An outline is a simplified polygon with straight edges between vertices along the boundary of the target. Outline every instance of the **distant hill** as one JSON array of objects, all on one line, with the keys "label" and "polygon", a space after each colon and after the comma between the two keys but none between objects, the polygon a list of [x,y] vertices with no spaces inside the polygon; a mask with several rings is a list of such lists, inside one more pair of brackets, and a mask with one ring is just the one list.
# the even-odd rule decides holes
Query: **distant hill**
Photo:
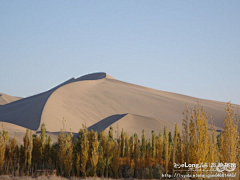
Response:
[{"label": "distant hill", "polygon": [[23,98],[11,96],[6,94],[0,93],[0,105],[4,105],[21,99]]}]

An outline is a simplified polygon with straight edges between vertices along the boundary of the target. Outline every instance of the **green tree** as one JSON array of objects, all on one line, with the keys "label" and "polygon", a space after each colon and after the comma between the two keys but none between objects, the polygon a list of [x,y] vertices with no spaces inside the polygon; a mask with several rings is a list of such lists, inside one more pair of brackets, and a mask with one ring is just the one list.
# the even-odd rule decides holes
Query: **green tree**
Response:
[{"label": "green tree", "polygon": [[44,122],[41,126],[41,132],[40,137],[42,145],[43,149],[45,145],[46,133],[46,127]]},{"label": "green tree", "polygon": [[105,153],[104,155],[106,159],[106,176],[104,177],[108,178],[109,174],[109,167],[111,163],[112,159],[114,155],[113,152],[114,154],[114,142],[110,136],[109,136],[108,140],[107,140],[105,149],[104,153]]},{"label": "green tree", "polygon": [[99,155],[98,164],[97,168],[99,173],[99,176],[102,177],[104,176],[105,164],[106,161],[105,160],[103,149],[102,145],[100,143],[99,148]]},{"label": "green tree", "polygon": [[31,166],[32,161],[32,157],[33,143],[32,131],[30,131],[29,140],[29,144],[27,154],[27,159],[28,163],[27,161],[28,167],[28,173],[29,173]]},{"label": "green tree", "polygon": [[96,132],[93,132],[92,143],[91,157],[90,159],[93,170],[93,175],[96,176],[97,176],[96,172],[99,156],[98,148],[99,146],[98,137]]},{"label": "green tree", "polygon": [[13,175],[14,175],[15,167],[16,169],[16,164],[18,157],[18,148],[16,139],[14,136],[14,138],[10,140],[10,142],[8,146],[8,157],[7,161],[8,165],[8,169],[10,169],[10,173]]},{"label": "green tree", "polygon": [[156,136],[155,131],[152,131],[152,158],[156,158]]},{"label": "green tree", "polygon": [[181,161],[182,163],[186,162],[188,165],[189,161],[188,162],[189,156],[188,158],[189,154],[189,113],[188,106],[186,103],[185,108],[184,112],[183,110],[184,119],[183,117],[182,128],[183,126],[182,135],[182,146],[183,154],[182,158],[183,157]]},{"label": "green tree", "polygon": [[28,161],[29,149],[30,144],[29,133],[29,129],[27,129],[25,134],[24,138],[23,142],[24,140],[24,171],[27,172],[27,171],[28,163],[27,165]]},{"label": "green tree", "polygon": [[72,138],[72,134],[67,133],[64,131],[63,131],[59,134],[58,139],[58,143],[59,147],[58,152],[58,157],[59,167],[63,176],[68,177],[70,176],[72,168],[73,150]]},{"label": "green tree", "polygon": [[125,153],[125,135],[123,130],[122,128],[121,135],[121,157],[124,157]]},{"label": "green tree", "polygon": [[[178,125],[176,122],[175,127],[174,135],[173,146],[173,163],[179,163],[180,159],[179,160],[181,151],[180,142],[180,135]],[[173,171],[174,173],[174,168]]]},{"label": "green tree", "polygon": [[168,169],[169,157],[169,142],[168,131],[166,127],[164,127],[164,141],[163,139],[164,147],[164,155],[165,169],[165,173],[168,173]]},{"label": "green tree", "polygon": [[43,156],[45,167],[50,168],[51,168],[52,164],[52,159],[51,155],[52,149],[52,140],[50,136],[51,135],[47,136],[46,142],[44,148]]},{"label": "green tree", "polygon": [[134,171],[134,177],[137,178],[138,178],[139,166],[139,158],[140,154],[139,145],[138,141],[139,141],[137,134],[135,132],[134,137],[134,162],[135,166]]},{"label": "green tree", "polygon": [[80,154],[78,151],[75,156],[76,156],[75,162],[76,172],[77,173],[76,176],[79,177],[80,175]]},{"label": "green tree", "polygon": [[6,148],[6,144],[9,138],[8,136],[8,132],[6,131],[5,130],[2,124],[2,132],[0,132],[0,174],[4,173],[3,172],[4,165],[5,161],[5,154]]},{"label": "green tree", "polygon": [[142,138],[141,151],[141,158],[144,159],[146,154],[146,141],[145,132],[146,131],[142,130]]},{"label": "green tree", "polygon": [[118,174],[119,169],[119,165],[120,149],[118,143],[115,142],[115,144],[113,148],[113,154],[114,154],[112,162],[112,167],[114,175],[115,180],[116,179],[119,178],[119,172]]},{"label": "green tree", "polygon": [[159,135],[156,140],[156,157],[157,155],[156,159],[157,157],[157,162],[161,165],[162,164],[162,160],[163,148],[163,138],[161,133],[160,131]]},{"label": "green tree", "polygon": [[[89,157],[89,146],[88,131],[85,125],[83,125],[82,129],[79,130],[78,136],[75,143],[76,143],[76,150],[77,152],[80,156],[80,163],[77,162],[76,164],[80,164],[80,170],[81,174],[82,177],[86,177],[86,167]],[[78,168],[79,168],[79,167],[75,167]]]},{"label": "green tree", "polygon": [[41,169],[41,161],[42,157],[41,159],[42,154],[41,150],[42,146],[41,140],[38,136],[34,136],[33,141],[33,147],[32,156],[32,160],[34,167],[35,170],[39,169],[40,167]]}]

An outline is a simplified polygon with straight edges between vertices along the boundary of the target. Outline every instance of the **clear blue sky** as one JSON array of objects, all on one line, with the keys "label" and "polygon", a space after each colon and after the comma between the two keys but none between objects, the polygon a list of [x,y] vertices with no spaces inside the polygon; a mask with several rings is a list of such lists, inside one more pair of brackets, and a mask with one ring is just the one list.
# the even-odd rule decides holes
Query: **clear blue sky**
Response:
[{"label": "clear blue sky", "polygon": [[240,1],[230,0],[200,1],[142,1],[138,0],[122,1],[103,0],[67,1],[10,1],[0,0],[0,92],[16,96],[25,97],[42,92],[72,77],[77,77],[90,72],[103,71],[117,79],[128,82],[161,90],[184,94],[196,97],[226,102],[231,100],[233,103],[240,104]]}]

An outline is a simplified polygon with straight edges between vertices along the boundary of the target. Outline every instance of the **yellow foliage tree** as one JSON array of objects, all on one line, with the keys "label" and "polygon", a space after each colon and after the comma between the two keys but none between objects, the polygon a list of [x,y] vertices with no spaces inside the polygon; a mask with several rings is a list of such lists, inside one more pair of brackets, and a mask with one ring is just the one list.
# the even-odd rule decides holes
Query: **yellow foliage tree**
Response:
[{"label": "yellow foliage tree", "polygon": [[98,150],[99,144],[97,134],[95,131],[93,134],[92,140],[92,144],[91,157],[90,159],[93,170],[93,175],[96,176],[97,176],[96,171],[98,161],[99,157],[99,153]]},{"label": "yellow foliage tree", "polygon": [[2,132],[0,132],[0,174],[4,173],[3,172],[3,169],[5,161],[5,156],[6,144],[9,138],[8,136],[8,132],[6,131],[5,130],[2,124]]},{"label": "yellow foliage tree", "polygon": [[156,154],[157,162],[161,165],[162,165],[162,161],[163,147],[163,138],[161,133],[159,133],[159,135],[156,140]]},{"label": "yellow foliage tree", "polygon": [[118,172],[120,163],[119,161],[120,157],[120,151],[119,144],[115,142],[114,148],[113,151],[114,154],[112,162],[112,167],[114,175],[114,178],[117,178],[115,179],[119,178]]},{"label": "yellow foliage tree", "polygon": [[164,148],[164,158],[165,166],[164,164],[165,169],[165,173],[168,173],[169,156],[169,142],[168,131],[166,127],[164,127],[164,136],[163,140]]},{"label": "yellow foliage tree", "polygon": [[238,139],[239,137],[237,119],[234,110],[231,104],[232,103],[227,103],[227,106],[225,110],[226,114],[223,121],[224,121],[224,128],[222,134],[223,140],[222,138],[223,144],[221,148],[221,154],[222,154],[221,158],[222,162],[231,163],[235,163],[237,162],[238,144]]}]

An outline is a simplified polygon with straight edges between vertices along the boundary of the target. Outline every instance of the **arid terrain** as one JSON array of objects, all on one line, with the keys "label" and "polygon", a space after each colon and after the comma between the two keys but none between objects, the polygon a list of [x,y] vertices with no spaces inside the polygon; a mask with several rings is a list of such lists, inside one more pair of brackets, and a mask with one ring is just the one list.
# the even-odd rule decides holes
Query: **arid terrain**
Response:
[{"label": "arid terrain", "polygon": [[[91,130],[101,131],[112,126],[114,130],[114,136],[118,136],[122,128],[129,134],[137,133],[141,134],[142,130],[145,130],[147,139],[151,136],[151,131],[154,130],[157,132],[162,131],[165,125],[170,131],[173,131],[175,123],[179,124],[180,130],[183,117],[182,113],[186,104],[191,108],[199,102],[207,111],[209,115],[214,118],[214,124],[219,131],[223,126],[222,120],[227,103],[202,99],[174,93],[161,91],[124,82],[118,80],[105,73],[93,73],[76,78],[72,78],[53,88],[45,92],[26,98],[17,98],[5,94],[1,94],[0,99],[0,121],[3,122],[4,128],[9,132],[10,138],[16,137],[20,144],[27,128],[34,132],[38,132],[41,124],[45,123],[48,133],[51,134],[53,140],[56,140],[57,135],[62,128],[62,120],[65,119],[65,129],[69,132],[77,133],[84,123]],[[232,105],[236,110],[240,105]],[[240,115],[240,110],[237,114]]]}]

